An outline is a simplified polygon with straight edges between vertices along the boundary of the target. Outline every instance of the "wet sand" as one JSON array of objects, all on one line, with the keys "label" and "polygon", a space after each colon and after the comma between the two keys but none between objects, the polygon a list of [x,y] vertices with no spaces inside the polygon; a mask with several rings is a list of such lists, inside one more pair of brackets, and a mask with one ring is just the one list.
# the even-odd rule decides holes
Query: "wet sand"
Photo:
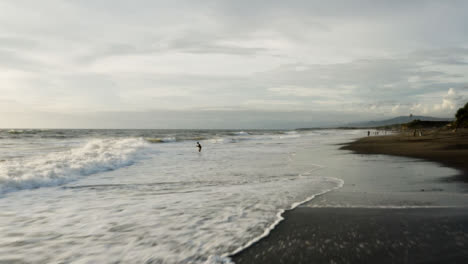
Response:
[{"label": "wet sand", "polygon": [[468,212],[450,208],[410,209],[349,208],[316,208],[300,207],[285,214],[285,220],[265,239],[233,257],[234,263],[382,263],[465,263],[468,258]]},{"label": "wet sand", "polygon": [[[445,182],[447,175],[441,175],[441,182],[429,177],[426,181],[437,188],[425,189],[419,187],[423,182],[407,179],[408,175],[398,175],[386,170],[380,177],[392,177],[397,184],[388,185],[389,181],[375,183],[390,187],[369,189],[368,184],[373,178],[369,176],[369,172],[363,167],[362,176],[345,179],[345,186],[341,189],[319,196],[307,204],[285,213],[283,221],[264,239],[232,257],[234,263],[465,263],[468,258],[468,212],[466,192],[453,191],[450,186],[466,185],[466,182]],[[462,131],[457,133],[436,131],[426,132],[426,136],[418,137],[406,134],[362,138],[341,147],[349,151],[343,155],[368,154],[380,154],[409,157],[427,160],[458,169],[460,174],[456,179],[467,179],[468,132]],[[422,166],[420,161],[411,159],[398,164],[406,166]],[[364,155],[366,159],[372,160],[372,155]],[[371,161],[370,168],[377,161]],[[424,178],[425,174],[418,176]]]},{"label": "wet sand", "polygon": [[418,158],[443,164],[444,165],[458,169],[461,172],[460,179],[468,181],[468,130],[460,130],[455,133],[451,131],[432,130],[423,132],[423,136],[413,136],[413,132],[402,133],[386,136],[375,136],[365,137],[350,143],[343,146],[342,149],[349,150],[359,154],[380,154],[400,156]]}]

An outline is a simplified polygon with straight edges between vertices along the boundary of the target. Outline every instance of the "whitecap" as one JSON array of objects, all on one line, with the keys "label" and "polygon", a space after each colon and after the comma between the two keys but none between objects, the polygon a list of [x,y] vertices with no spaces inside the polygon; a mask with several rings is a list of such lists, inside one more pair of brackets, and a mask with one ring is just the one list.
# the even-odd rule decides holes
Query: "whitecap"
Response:
[{"label": "whitecap", "polygon": [[130,165],[140,158],[139,152],[143,149],[146,144],[144,140],[136,138],[128,138],[126,139],[94,139],[89,141],[81,147],[75,148],[65,151],[50,153],[44,156],[37,156],[21,159],[10,160],[0,163],[0,193],[4,193],[16,190],[30,189],[48,186],[55,186],[64,184],[83,176],[105,171],[113,170]]}]

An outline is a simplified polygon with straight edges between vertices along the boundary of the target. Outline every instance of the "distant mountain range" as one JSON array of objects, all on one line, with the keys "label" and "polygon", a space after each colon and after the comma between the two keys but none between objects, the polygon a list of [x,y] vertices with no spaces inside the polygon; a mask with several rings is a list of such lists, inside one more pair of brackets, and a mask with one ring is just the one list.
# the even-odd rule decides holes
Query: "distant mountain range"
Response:
[{"label": "distant mountain range", "polygon": [[345,125],[345,127],[376,127],[407,123],[415,120],[428,121],[452,121],[455,119],[451,118],[440,118],[425,116],[401,116],[393,118],[379,121],[370,121],[364,122],[350,123]]}]

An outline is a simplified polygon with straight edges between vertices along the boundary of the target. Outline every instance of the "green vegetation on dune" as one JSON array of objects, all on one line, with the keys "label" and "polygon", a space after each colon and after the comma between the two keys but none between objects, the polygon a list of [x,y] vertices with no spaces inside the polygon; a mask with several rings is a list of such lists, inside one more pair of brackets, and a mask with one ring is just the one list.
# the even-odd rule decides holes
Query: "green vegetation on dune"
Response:
[{"label": "green vegetation on dune", "polygon": [[464,128],[468,127],[468,102],[467,102],[464,107],[460,108],[455,115],[456,119],[455,123],[457,128]]}]

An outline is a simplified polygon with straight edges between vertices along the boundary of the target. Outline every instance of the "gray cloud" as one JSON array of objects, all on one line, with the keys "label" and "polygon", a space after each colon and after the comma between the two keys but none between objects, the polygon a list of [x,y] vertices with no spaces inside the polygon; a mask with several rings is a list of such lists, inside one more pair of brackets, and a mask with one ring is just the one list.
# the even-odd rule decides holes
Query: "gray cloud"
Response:
[{"label": "gray cloud", "polygon": [[37,47],[38,45],[36,41],[29,39],[13,37],[0,37],[0,48],[5,49],[10,49],[14,50],[19,49],[31,49]]},{"label": "gray cloud", "polygon": [[13,69],[28,71],[42,71],[41,67],[45,65],[41,63],[42,62],[27,57],[27,56],[22,55],[18,52],[10,50],[4,50],[0,49],[0,68],[12,70]]},{"label": "gray cloud", "polygon": [[[468,99],[468,45],[468,24],[466,17],[468,2],[464,1],[300,1],[161,1],[87,1],[81,0],[59,1],[50,0],[37,2],[1,1],[0,6],[0,101],[7,105],[23,109],[23,121],[27,115],[45,119],[46,114],[61,113],[51,125],[65,123],[63,116],[81,118],[81,126],[96,126],[107,117],[116,121],[108,126],[116,127],[118,123],[117,111],[140,121],[120,120],[131,127],[143,126],[145,118],[152,115],[161,116],[157,124],[164,123],[174,127],[187,125],[191,127],[240,125],[245,126],[301,126],[300,120],[308,120],[307,115],[328,124],[341,120],[340,114],[346,119],[397,115],[409,112],[442,116],[453,116],[454,109]],[[221,121],[229,116],[231,122]],[[7,115],[5,120],[16,121]]]}]

